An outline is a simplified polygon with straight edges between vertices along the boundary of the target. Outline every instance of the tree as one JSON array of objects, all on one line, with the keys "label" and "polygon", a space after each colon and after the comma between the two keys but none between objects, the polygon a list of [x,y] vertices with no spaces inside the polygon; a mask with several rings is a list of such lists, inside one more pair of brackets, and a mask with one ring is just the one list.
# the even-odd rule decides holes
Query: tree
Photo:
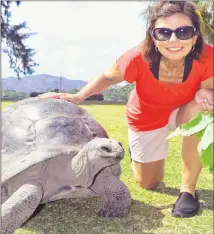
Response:
[{"label": "tree", "polygon": [[100,94],[96,94],[92,95],[85,99],[85,101],[103,101],[104,99],[104,97],[102,93],[98,93]]},{"label": "tree", "polygon": [[[23,22],[17,25],[11,25],[10,20],[12,15],[10,9],[12,3],[15,3],[11,1],[1,1],[1,40],[3,47],[3,53],[7,54],[8,58],[9,56],[10,69],[11,67],[16,74],[19,80],[21,74],[26,75],[31,75],[35,72],[34,67],[38,65],[38,64],[34,62],[33,57],[35,54],[35,50],[31,48],[24,44],[24,41],[31,36],[35,34],[36,33],[27,32],[23,32],[23,30],[29,30],[29,29],[26,22]],[[17,6],[21,5],[20,4],[20,1],[16,1]]]},{"label": "tree", "polygon": [[73,94],[75,94],[81,90],[75,88],[70,90],[69,89],[68,93]]},{"label": "tree", "polygon": [[214,28],[214,16],[213,9],[214,5],[213,1],[206,1],[202,0],[198,0],[196,1],[195,2],[197,6],[198,6],[202,13],[203,19],[208,23],[210,27],[212,27],[213,30]]},{"label": "tree", "polygon": [[126,84],[125,86],[121,87],[111,87],[106,90],[103,92],[104,98],[104,100],[110,101],[121,102],[127,102],[130,94],[131,92],[135,87],[135,83],[131,83],[133,84]]},{"label": "tree", "polygon": [[199,10],[197,12],[199,16],[201,21],[202,31],[205,36],[206,41],[209,43],[214,44],[213,38],[214,34],[214,17],[213,8],[214,4],[213,1],[207,1],[201,0],[199,1],[195,1],[196,4]]}]

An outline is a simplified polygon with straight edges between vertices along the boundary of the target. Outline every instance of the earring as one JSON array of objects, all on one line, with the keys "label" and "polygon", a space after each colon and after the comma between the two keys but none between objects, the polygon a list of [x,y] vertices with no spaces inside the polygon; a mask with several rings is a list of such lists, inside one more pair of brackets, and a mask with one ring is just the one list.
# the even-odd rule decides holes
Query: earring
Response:
[{"label": "earring", "polygon": [[158,52],[159,52],[158,47],[155,47],[155,51]]},{"label": "earring", "polygon": [[194,51],[195,47],[195,45],[194,45],[191,50],[192,51]]}]

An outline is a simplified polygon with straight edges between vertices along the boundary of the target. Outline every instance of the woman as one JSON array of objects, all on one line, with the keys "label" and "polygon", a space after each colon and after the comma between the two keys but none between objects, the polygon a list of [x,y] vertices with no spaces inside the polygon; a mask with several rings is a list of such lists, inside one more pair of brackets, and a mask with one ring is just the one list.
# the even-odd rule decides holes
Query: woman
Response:
[{"label": "woman", "polygon": [[[188,122],[192,118],[201,111],[209,111],[213,110],[213,47],[204,43],[199,22],[199,18],[195,11],[195,7],[192,2],[184,1],[159,1],[149,8],[148,27],[145,41],[138,46],[129,50],[119,57],[116,62],[111,68],[88,84],[78,93],[73,95],[64,93],[56,94],[50,93],[42,95],[41,97],[61,98],[78,104],[91,95],[102,92],[111,85],[126,81],[136,83],[136,87],[131,94],[127,106],[127,113],[129,142],[132,161],[132,168],[136,179],[142,188],[149,189],[155,188],[163,179],[164,175],[164,162],[168,152],[168,145],[166,139],[169,130],[173,130],[182,123]],[[197,195],[195,193],[195,186],[201,170],[201,165],[197,151],[197,140],[196,136],[191,136],[183,138],[182,152],[182,183],[179,197],[173,207],[172,215],[179,217],[190,217],[197,214],[200,206]]]}]

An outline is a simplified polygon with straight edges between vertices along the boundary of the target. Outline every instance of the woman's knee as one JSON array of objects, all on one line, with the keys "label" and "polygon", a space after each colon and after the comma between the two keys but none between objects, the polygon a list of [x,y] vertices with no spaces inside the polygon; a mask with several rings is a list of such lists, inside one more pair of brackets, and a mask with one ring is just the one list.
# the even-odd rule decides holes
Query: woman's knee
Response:
[{"label": "woman's knee", "polygon": [[161,172],[157,174],[151,175],[152,174],[148,175],[145,175],[145,173],[137,173],[135,170],[134,174],[136,182],[140,185],[140,187],[144,189],[148,189],[148,190],[156,188],[162,181],[164,177],[164,172]]},{"label": "woman's knee", "polygon": [[164,164],[165,160],[163,159],[158,161],[147,163],[140,163],[133,160],[132,163],[132,169],[134,173],[134,176],[136,181],[142,188],[147,189],[153,189],[158,186],[159,183],[163,180],[164,174]]},{"label": "woman's knee", "polygon": [[140,186],[142,188],[147,190],[151,190],[154,189],[162,182],[163,178],[150,180],[141,178],[140,180],[139,178],[137,179],[136,180]]},{"label": "woman's knee", "polygon": [[195,116],[199,113],[200,113],[200,110],[198,105],[194,99],[184,105],[180,107],[177,117],[176,123],[177,121],[177,126],[179,126],[181,124],[185,123],[189,121]]}]

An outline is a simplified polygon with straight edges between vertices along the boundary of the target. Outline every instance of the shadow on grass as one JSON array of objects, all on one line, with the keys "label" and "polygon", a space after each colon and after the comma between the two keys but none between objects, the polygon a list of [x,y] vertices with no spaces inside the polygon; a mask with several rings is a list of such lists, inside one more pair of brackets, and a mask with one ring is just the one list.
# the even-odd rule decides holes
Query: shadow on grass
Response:
[{"label": "shadow on grass", "polygon": [[164,216],[159,209],[135,200],[132,200],[132,205],[128,217],[120,218],[102,218],[97,215],[99,202],[97,198],[92,198],[88,199],[77,199],[56,201],[56,202],[46,204],[39,212],[35,213],[33,218],[32,218],[20,229],[15,232],[24,234],[28,232],[42,234],[67,234],[76,233],[85,234],[83,233],[92,234],[110,233],[121,234],[143,234],[152,229],[162,226],[162,220]]},{"label": "shadow on grass", "polygon": [[[203,189],[199,189],[201,190],[197,190],[198,195],[200,200],[201,206],[202,209],[213,210],[213,202],[214,194],[213,190]],[[153,190],[160,193],[174,196],[178,197],[180,190],[178,189],[165,186],[165,184],[161,184],[161,186]],[[169,205],[169,207],[161,207],[164,208],[168,208],[172,205]]]}]

